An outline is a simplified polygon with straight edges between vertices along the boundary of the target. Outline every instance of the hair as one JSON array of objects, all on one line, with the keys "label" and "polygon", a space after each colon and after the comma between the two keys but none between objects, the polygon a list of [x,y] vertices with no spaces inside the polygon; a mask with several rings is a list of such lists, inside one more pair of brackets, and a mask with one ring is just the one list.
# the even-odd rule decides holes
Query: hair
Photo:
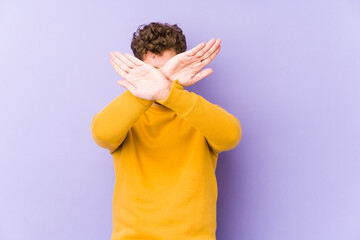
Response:
[{"label": "hair", "polygon": [[152,22],[148,25],[143,24],[138,27],[137,31],[133,33],[133,36],[131,44],[131,48],[134,54],[134,56],[142,60],[145,54],[149,51],[154,53],[157,55],[161,55],[166,50],[174,50],[177,54],[186,51],[187,46],[186,43],[186,38],[181,28],[179,28],[177,24],[172,25],[167,23]]}]

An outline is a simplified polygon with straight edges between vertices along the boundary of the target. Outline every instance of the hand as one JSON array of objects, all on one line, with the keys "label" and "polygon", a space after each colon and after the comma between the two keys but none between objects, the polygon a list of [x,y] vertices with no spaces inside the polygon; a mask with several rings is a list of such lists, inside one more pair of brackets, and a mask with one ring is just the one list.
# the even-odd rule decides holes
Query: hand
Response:
[{"label": "hand", "polygon": [[207,68],[201,71],[200,70],[211,62],[216,56],[219,52],[221,48],[220,44],[221,40],[213,38],[206,44],[203,42],[199,44],[195,47],[185,52],[178,54],[172,58],[163,66],[159,70],[171,81],[179,80],[180,84],[183,86],[187,86],[192,85],[209,75],[214,71],[210,68]]},{"label": "hand", "polygon": [[148,64],[129,54],[122,55],[122,54],[116,51],[115,53],[111,52],[110,55],[110,62],[115,71],[124,79],[116,81],[118,82],[116,83],[127,89],[131,92],[134,96],[149,100],[159,100],[166,99],[168,94],[170,91],[172,83],[168,81],[166,77],[158,70],[149,64]]}]

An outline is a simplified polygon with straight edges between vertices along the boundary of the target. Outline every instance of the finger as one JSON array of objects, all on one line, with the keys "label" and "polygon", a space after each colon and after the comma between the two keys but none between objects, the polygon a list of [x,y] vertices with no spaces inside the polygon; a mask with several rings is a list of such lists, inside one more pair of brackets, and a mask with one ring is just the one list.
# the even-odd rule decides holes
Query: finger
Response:
[{"label": "finger", "polygon": [[216,41],[215,38],[213,38],[209,41],[208,42],[204,48],[195,55],[196,57],[200,58],[213,46]]},{"label": "finger", "polygon": [[125,54],[127,59],[128,59],[137,66],[141,66],[145,64],[144,62],[134,56],[130,54],[127,53]]},{"label": "finger", "polygon": [[132,93],[135,91],[136,91],[136,87],[129,82],[125,80],[121,79],[123,80],[118,80],[116,83],[121,86],[127,89]]},{"label": "finger", "polygon": [[115,56],[117,56],[123,63],[127,65],[127,67],[132,68],[136,67],[135,66],[135,64],[122,54],[116,51],[115,52]]},{"label": "finger", "polygon": [[211,38],[213,39],[209,40],[205,47],[202,49],[204,53],[207,53],[212,46],[216,43],[216,39],[215,38]]},{"label": "finger", "polygon": [[125,64],[120,58],[119,55],[115,55],[115,53],[111,52],[110,55],[111,60],[121,69],[127,73],[130,71],[130,67]]},{"label": "finger", "polygon": [[220,45],[221,41],[220,37],[219,39],[217,39],[211,47],[212,48],[207,49],[209,50],[200,58],[203,60],[211,56],[217,49]]},{"label": "finger", "polygon": [[[126,66],[124,66],[126,69],[128,73],[133,67],[134,69],[135,65],[128,59],[122,54],[117,51],[116,52],[115,50],[114,55],[119,61],[122,61],[120,62]],[[123,66],[122,64],[120,67]]]},{"label": "finger", "polygon": [[111,65],[118,74],[125,79],[129,78],[128,77],[128,73],[126,72],[122,69],[114,62],[112,58],[110,58],[110,61]]},{"label": "finger", "polygon": [[117,65],[119,65],[117,66],[123,70],[123,71],[128,72],[130,69],[120,58],[118,54],[117,56],[114,52],[110,52],[110,57],[113,62]]},{"label": "finger", "polygon": [[[124,55],[128,61],[132,62],[136,68],[137,65],[138,66],[144,65],[143,64],[143,62],[137,58],[128,53],[124,54]],[[136,59],[138,60],[140,61],[136,61]]]},{"label": "finger", "polygon": [[199,44],[193,48],[188,51],[188,56],[193,56],[198,53],[201,49],[202,49],[207,45],[203,42]]},{"label": "finger", "polygon": [[194,83],[198,82],[200,80],[210,75],[213,71],[213,69],[209,68],[207,68],[203,70],[196,74],[192,79]]},{"label": "finger", "polygon": [[214,51],[216,52],[214,52],[207,58],[202,61],[203,66],[205,66],[209,64],[217,55],[221,49],[221,45],[219,45],[219,47]]},{"label": "finger", "polygon": [[209,52],[211,56],[218,48],[218,47],[222,46],[220,45],[222,40],[221,40],[219,37],[215,43],[208,52]]}]

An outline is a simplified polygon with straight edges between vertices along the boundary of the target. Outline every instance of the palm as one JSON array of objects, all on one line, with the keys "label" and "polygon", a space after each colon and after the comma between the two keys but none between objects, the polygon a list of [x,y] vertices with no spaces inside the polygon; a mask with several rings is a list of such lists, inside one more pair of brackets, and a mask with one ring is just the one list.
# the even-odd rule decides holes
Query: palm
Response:
[{"label": "palm", "polygon": [[190,56],[188,51],[177,55],[169,60],[164,68],[165,69],[167,69],[169,73],[168,78],[172,81],[178,79],[183,86],[186,82],[187,84],[188,85],[192,85],[191,82],[194,78],[194,77],[204,66],[205,65],[201,62],[200,58],[197,58]]},{"label": "palm", "polygon": [[156,84],[153,82],[160,78],[159,77],[159,73],[161,76],[161,73],[156,69],[148,64],[144,64],[144,65],[137,68],[132,71],[129,72],[128,78],[127,80],[133,84],[136,88],[136,93],[141,96],[148,95],[149,93],[153,93],[158,88],[155,88]]},{"label": "palm", "polygon": [[134,57],[129,54],[123,55],[119,53],[115,52],[115,54],[111,55],[111,64],[114,69],[119,75],[126,80],[119,80],[118,83],[129,90],[135,96],[150,100],[157,99],[156,95],[159,91],[159,89],[163,89],[168,85],[168,81],[164,75],[158,70],[152,66]]},{"label": "palm", "polygon": [[212,73],[212,69],[208,68],[201,71],[200,70],[210,63],[215,57],[217,55],[221,48],[220,44],[221,40],[219,38],[216,42],[215,39],[212,39],[205,45],[202,43],[190,50],[179,54],[170,59],[164,66],[159,69],[170,81],[180,80],[179,81],[182,86],[187,86],[192,85]]}]

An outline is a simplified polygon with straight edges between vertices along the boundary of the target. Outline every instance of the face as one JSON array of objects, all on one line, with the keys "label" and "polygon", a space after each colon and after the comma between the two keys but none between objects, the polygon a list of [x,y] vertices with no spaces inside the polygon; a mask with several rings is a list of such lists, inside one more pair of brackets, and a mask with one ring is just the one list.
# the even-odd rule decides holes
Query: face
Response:
[{"label": "face", "polygon": [[147,63],[155,67],[155,68],[159,68],[166,64],[167,61],[173,57],[177,55],[176,54],[175,50],[166,50],[161,54],[163,55],[157,55],[152,52],[148,52],[144,55],[143,62]]}]

